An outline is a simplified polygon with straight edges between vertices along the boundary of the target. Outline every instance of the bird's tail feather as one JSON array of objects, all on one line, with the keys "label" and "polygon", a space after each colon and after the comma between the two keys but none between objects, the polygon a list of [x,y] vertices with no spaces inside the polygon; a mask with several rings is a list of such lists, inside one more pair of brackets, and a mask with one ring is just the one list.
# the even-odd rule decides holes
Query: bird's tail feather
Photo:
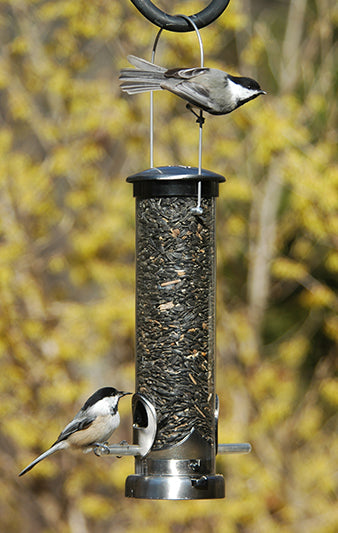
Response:
[{"label": "bird's tail feather", "polygon": [[126,92],[129,94],[134,94],[157,90],[161,90],[161,83],[164,79],[164,73],[167,69],[144,60],[135,56],[128,56],[129,61],[135,68],[126,68],[121,70],[119,79],[122,81],[121,86],[122,91]]},{"label": "bird's tail feather", "polygon": [[49,449],[38,457],[23,470],[19,473],[19,477],[23,475],[29,471],[37,464],[44,459],[50,455],[51,455],[58,451],[66,448],[69,446],[67,442],[62,441],[54,445]]}]

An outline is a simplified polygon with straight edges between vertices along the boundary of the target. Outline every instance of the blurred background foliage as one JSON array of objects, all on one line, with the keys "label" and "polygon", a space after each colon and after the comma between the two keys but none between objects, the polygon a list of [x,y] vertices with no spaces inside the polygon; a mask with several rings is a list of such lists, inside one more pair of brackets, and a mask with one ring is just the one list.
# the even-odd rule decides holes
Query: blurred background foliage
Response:
[{"label": "blurred background foliage", "polygon": [[[148,167],[149,96],[126,97],[119,92],[118,75],[130,53],[149,58],[157,29],[143,18],[128,0],[0,0],[0,378],[1,530],[12,532],[171,532],[260,533],[284,532],[333,533],[337,525],[336,491],[338,386],[336,377],[338,236],[338,176],[335,161],[336,104],[334,30],[338,11],[333,0],[233,0],[219,20],[202,30],[206,65],[255,77],[269,94],[224,117],[207,117],[204,132],[203,167],[227,176],[218,200],[217,389],[221,401],[220,442],[250,441],[254,447],[251,455],[218,457],[218,471],[226,477],[227,499],[201,502],[156,502],[124,499],[124,479],[134,470],[131,457],[118,460],[73,453],[63,453],[43,462],[25,478],[16,477],[20,469],[54,441],[60,430],[93,391],[104,384],[134,390],[134,201],[125,177]],[[155,94],[155,165],[197,164],[198,128],[183,102],[168,93]],[[167,67],[199,65],[197,35],[163,32],[156,60]],[[209,1],[162,1],[155,3],[170,13],[198,13]],[[114,440],[130,439],[130,404],[124,399],[120,404],[123,421]]]}]

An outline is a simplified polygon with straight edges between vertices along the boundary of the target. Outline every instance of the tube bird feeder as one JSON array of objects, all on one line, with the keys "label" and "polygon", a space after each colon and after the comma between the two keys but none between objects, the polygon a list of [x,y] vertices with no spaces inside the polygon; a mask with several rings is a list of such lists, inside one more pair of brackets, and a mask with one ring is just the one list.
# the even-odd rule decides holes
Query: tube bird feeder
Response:
[{"label": "tube bird feeder", "polygon": [[[173,166],[150,169],[129,177],[127,181],[133,184],[136,201],[136,392],[149,400],[155,408],[157,420],[156,435],[149,454],[144,458],[136,457],[135,474],[127,478],[126,495],[130,497],[164,499],[195,499],[224,497],[224,478],[215,474],[215,459],[217,448],[215,413],[216,409],[215,382],[215,255],[215,203],[220,183],[225,181],[224,177],[204,169],[200,176],[197,168]],[[199,216],[194,213],[198,182],[202,184],[202,212]],[[134,417],[139,416],[136,402]]]}]

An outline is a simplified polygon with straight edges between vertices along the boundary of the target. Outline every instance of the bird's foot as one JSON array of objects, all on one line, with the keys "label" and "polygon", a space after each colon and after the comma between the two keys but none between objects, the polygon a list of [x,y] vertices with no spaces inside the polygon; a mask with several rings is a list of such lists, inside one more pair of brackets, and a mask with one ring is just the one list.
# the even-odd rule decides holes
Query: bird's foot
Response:
[{"label": "bird's foot", "polygon": [[110,454],[110,450],[108,444],[108,442],[102,443],[98,443],[98,442],[93,444],[93,450],[95,454],[95,455],[99,456],[104,455],[108,455]]},{"label": "bird's foot", "polygon": [[205,122],[205,118],[204,118],[202,110],[198,113],[194,110],[193,106],[189,103],[187,105],[186,103],[186,108],[193,113],[193,114],[196,118],[196,123],[203,125]]}]

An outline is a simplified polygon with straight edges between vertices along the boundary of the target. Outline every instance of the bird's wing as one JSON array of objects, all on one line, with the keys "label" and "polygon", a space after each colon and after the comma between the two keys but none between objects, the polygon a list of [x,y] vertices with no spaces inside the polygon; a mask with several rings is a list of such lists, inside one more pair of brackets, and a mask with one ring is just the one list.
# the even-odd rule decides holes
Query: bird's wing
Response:
[{"label": "bird's wing", "polygon": [[190,81],[175,83],[174,84],[172,79],[161,83],[162,88],[164,88],[177,95],[185,99],[192,104],[208,111],[211,107],[210,102],[210,94],[208,90],[203,86],[197,83]]},{"label": "bird's wing", "polygon": [[74,433],[88,428],[92,424],[96,417],[94,416],[90,417],[86,416],[84,417],[80,411],[68,425],[64,429],[60,434],[58,438],[54,444],[56,444],[67,439],[70,435]]},{"label": "bird's wing", "polygon": [[207,75],[210,71],[209,68],[200,67],[198,68],[182,68],[167,70],[164,75],[165,79],[161,84],[162,87],[187,100],[192,104],[207,110],[210,108],[210,93],[203,83],[199,83],[198,77]]}]

